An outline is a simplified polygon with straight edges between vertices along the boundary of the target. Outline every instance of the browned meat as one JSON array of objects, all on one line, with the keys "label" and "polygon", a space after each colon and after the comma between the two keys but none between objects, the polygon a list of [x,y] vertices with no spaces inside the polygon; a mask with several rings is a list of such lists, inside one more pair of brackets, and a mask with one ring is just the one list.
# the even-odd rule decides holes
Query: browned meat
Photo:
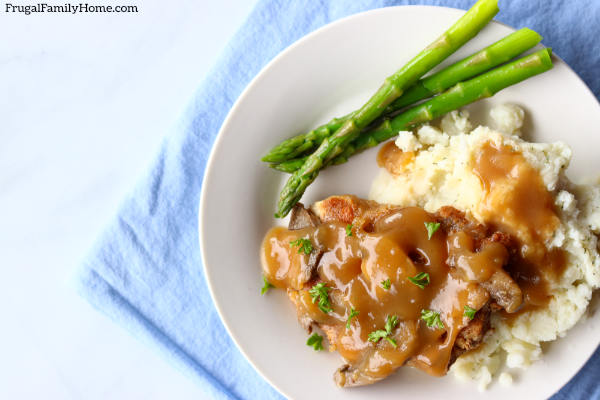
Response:
[{"label": "browned meat", "polygon": [[339,196],[332,196],[322,201],[315,203],[312,208],[316,215],[324,222],[330,222],[334,221],[349,224],[353,224],[355,230],[362,230],[366,232],[372,232],[374,222],[394,210],[400,209],[397,206],[385,205],[372,201],[364,200],[351,195],[343,195]]},{"label": "browned meat", "polygon": [[[476,243],[474,247],[478,251],[485,247],[488,243],[500,243],[511,252],[515,253],[515,244],[510,235],[502,232],[495,232],[487,237],[485,226],[471,221],[467,219],[464,213],[450,206],[444,206],[437,213],[442,227],[449,232],[466,231],[474,238]],[[506,271],[500,270],[492,275],[489,280],[481,284],[489,293],[492,299],[509,313],[515,312],[522,303],[523,297],[521,289],[512,277]]]},{"label": "browned meat", "polygon": [[479,347],[485,335],[490,330],[490,318],[492,310],[491,305],[487,304],[476,313],[474,319],[460,331],[455,341],[449,365],[452,365],[458,357],[468,351]]},{"label": "browned meat", "polygon": [[346,195],[341,196],[332,196],[324,200],[318,202],[313,205],[313,210],[320,218],[322,222],[342,222],[346,224],[352,224],[355,218],[361,215],[370,208],[379,207],[378,203],[371,201],[360,199],[354,196]]},{"label": "browned meat", "polygon": [[483,240],[486,236],[486,229],[483,225],[473,222],[466,217],[465,213],[451,206],[442,206],[436,214],[443,230],[447,232],[452,232],[465,231],[477,241]]},{"label": "browned meat", "polygon": [[474,238],[477,244],[475,249],[479,249],[486,244],[495,242],[504,245],[511,253],[515,253],[517,245],[510,235],[503,232],[497,231],[489,234],[485,226],[470,220],[466,217],[465,213],[451,206],[444,206],[436,213],[442,228],[448,232],[467,231],[470,236]]},{"label": "browned meat", "polygon": [[516,244],[510,235],[507,234],[502,232],[494,232],[492,235],[484,239],[483,243],[490,242],[495,242],[503,244],[509,251],[514,252],[516,249]]},{"label": "browned meat", "polygon": [[[314,204],[310,210],[299,204],[293,208],[289,226],[290,231],[306,229],[296,233],[301,237],[310,237],[314,248],[308,256],[304,255],[299,279],[303,284],[288,288],[288,295],[296,307],[300,324],[310,332],[317,327],[328,337],[330,351],[338,350],[347,362],[335,372],[334,379],[339,386],[346,387],[371,384],[386,377],[401,366],[407,364],[435,375],[443,375],[459,356],[480,346],[490,327],[491,312],[503,310],[515,312],[523,301],[520,288],[503,268],[509,257],[508,253],[513,245],[510,236],[500,232],[489,233],[487,227],[471,220],[462,212],[452,207],[442,207],[436,214],[430,214],[421,209],[384,205],[347,195],[330,197]],[[447,328],[433,328],[420,317],[400,317],[398,325],[389,331],[391,342],[386,339],[372,342],[365,335],[382,329],[389,316],[398,312],[414,315],[429,307],[435,294],[413,286],[406,276],[394,279],[399,264],[413,276],[420,270],[428,271],[432,282],[444,282],[446,277],[469,282],[467,305],[479,309],[471,322],[458,314],[445,314],[440,310]],[[392,310],[380,311],[386,293],[378,284],[374,290],[365,286],[383,279],[387,276],[396,287],[406,291],[418,290],[402,311]],[[317,282],[326,282],[329,288],[330,313],[318,308],[309,291]],[[363,255],[374,249],[371,243],[378,243],[382,246],[392,246],[390,254],[398,259],[386,265],[387,253],[382,253],[381,263],[368,264]],[[431,220],[440,222],[440,231],[434,239],[428,238],[425,227]],[[352,322],[353,329],[346,327],[351,306],[362,312]],[[452,290],[467,290],[459,286],[447,286],[452,297]],[[344,234],[347,224],[352,224],[352,235]],[[418,362],[424,357],[432,362]],[[455,252],[450,254],[450,246],[454,246]],[[394,253],[395,248],[401,249],[399,253]],[[362,330],[354,331],[357,326]]]}]

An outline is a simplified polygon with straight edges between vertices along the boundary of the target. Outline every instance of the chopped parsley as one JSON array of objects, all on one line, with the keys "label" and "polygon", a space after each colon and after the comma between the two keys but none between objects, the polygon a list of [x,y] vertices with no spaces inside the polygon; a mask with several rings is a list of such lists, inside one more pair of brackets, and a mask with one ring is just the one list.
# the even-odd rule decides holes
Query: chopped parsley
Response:
[{"label": "chopped parsley", "polygon": [[323,338],[320,334],[315,333],[309,337],[306,343],[308,346],[312,346],[313,347],[315,351],[319,351],[323,349],[322,342]]},{"label": "chopped parsley", "polygon": [[376,343],[381,339],[385,339],[395,348],[397,347],[397,343],[394,339],[390,337],[393,329],[397,326],[399,321],[397,316],[388,316],[386,319],[385,330],[377,330],[369,333],[368,338],[369,341]]},{"label": "chopped parsley", "polygon": [[300,238],[298,239],[290,242],[291,247],[292,246],[297,246],[298,248],[298,253],[302,253],[303,252],[308,255],[312,252],[313,248],[312,244],[310,240],[305,238]]},{"label": "chopped parsley", "polygon": [[328,295],[328,291],[331,289],[325,285],[326,284],[322,282],[315,285],[309,290],[309,294],[311,295],[313,304],[318,301],[318,306],[321,311],[326,314],[332,311]]},{"label": "chopped parsley", "polygon": [[432,310],[428,310],[424,309],[421,312],[421,319],[423,319],[428,327],[436,327],[439,329],[443,329],[444,325],[440,318],[440,313]]},{"label": "chopped parsley", "polygon": [[261,295],[264,295],[270,288],[274,288],[274,284],[273,286],[263,275],[263,281],[264,283],[262,288],[261,289]]},{"label": "chopped parsley", "polygon": [[428,235],[428,239],[431,239],[434,234],[440,227],[440,223],[436,222],[425,222],[424,224],[427,230]]},{"label": "chopped parsley", "polygon": [[471,320],[473,320],[476,312],[477,312],[477,310],[468,306],[469,305],[465,305],[464,308],[464,316],[468,317]]},{"label": "chopped parsley", "polygon": [[422,289],[430,283],[430,278],[428,273],[424,272],[419,273],[413,277],[408,277],[409,281],[417,286]]},{"label": "chopped parsley", "polygon": [[352,230],[353,226],[352,224],[348,224],[345,229],[346,231],[346,236],[352,236]]},{"label": "chopped parsley", "polygon": [[381,285],[385,290],[389,290],[391,286],[391,284],[390,279],[385,279],[387,280],[381,281]]},{"label": "chopped parsley", "polygon": [[346,329],[349,330],[351,326],[351,319],[359,315],[359,311],[358,311],[353,308],[351,308],[350,314],[349,314],[346,325]]}]

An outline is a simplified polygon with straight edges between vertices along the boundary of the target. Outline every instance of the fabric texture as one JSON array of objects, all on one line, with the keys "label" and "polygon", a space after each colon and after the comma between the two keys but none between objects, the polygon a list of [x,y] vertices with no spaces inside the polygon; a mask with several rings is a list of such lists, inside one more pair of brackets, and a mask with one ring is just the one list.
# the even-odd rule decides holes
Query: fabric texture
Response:
[{"label": "fabric texture", "polygon": [[[161,351],[168,359],[192,375],[212,398],[219,399],[280,399],[280,395],[254,371],[229,338],[214,308],[202,271],[198,243],[197,211],[206,161],[216,135],[231,106],[249,82],[265,64],[286,47],[308,33],[330,22],[349,15],[374,8],[411,4],[439,5],[467,10],[475,0],[416,1],[388,0],[325,0],[315,1],[261,0],[229,44],[197,92],[178,128],[167,134],[153,165],[124,201],[120,209],[84,262],[78,276],[81,292],[92,304],[138,337]],[[598,97],[600,93],[600,45],[595,41],[600,35],[600,0],[569,1],[555,0],[501,0],[497,20],[515,27],[529,27],[544,35],[544,41],[576,71]],[[571,382],[555,395],[554,399],[600,399],[600,350],[593,357]]]}]

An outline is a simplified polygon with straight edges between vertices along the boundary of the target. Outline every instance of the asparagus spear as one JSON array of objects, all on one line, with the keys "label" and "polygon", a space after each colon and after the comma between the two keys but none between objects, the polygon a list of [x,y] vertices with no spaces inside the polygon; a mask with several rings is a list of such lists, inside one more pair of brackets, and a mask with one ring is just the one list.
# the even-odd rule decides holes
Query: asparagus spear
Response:
[{"label": "asparagus spear", "polygon": [[[470,80],[457,84],[446,92],[391,119],[387,120],[376,128],[362,133],[359,137],[350,143],[342,153],[330,161],[327,165],[344,163],[353,154],[374,146],[395,136],[399,130],[404,130],[424,122],[430,121],[448,112],[459,108],[485,97],[490,97],[502,89],[520,82],[528,78],[544,72],[552,68],[551,49],[545,48],[508,64],[497,68]],[[272,164],[271,167],[284,172],[292,173],[301,167],[305,161],[306,157],[289,160],[279,164]]]},{"label": "asparagus spear", "polygon": [[[274,169],[286,173],[293,173],[297,170],[303,165],[306,160],[308,156],[303,157],[291,159],[280,163],[271,163],[269,166]],[[369,133],[364,133],[367,134]]]},{"label": "asparagus spear", "polygon": [[395,111],[428,97],[440,93],[458,83],[470,78],[508,61],[539,43],[543,38],[534,31],[527,28],[522,28],[476,53],[464,59],[459,61],[431,76],[419,81],[402,96],[396,100],[388,107],[388,111]]},{"label": "asparagus spear", "polygon": [[[478,52],[449,66],[430,76],[420,80],[386,108],[383,114],[388,114],[395,111],[441,92],[461,81],[475,76],[507,61],[529,49],[541,41],[542,37],[534,31],[527,28],[522,28]],[[308,151],[314,150],[325,138],[329,136],[354,114],[351,113],[340,118],[335,118],[307,133],[299,135],[284,141],[270,150],[262,159],[262,161],[276,163],[292,159],[299,156]]]},{"label": "asparagus spear", "polygon": [[332,159],[343,151],[349,142],[356,138],[362,130],[381,114],[388,105],[401,95],[406,88],[413,84],[422,76],[446,58],[474,36],[489,22],[498,11],[497,0],[478,0],[476,4],[439,38],[422,51],[398,71],[386,79],[381,88],[332,135],[324,139],[320,146],[307,159],[301,168],[294,172],[288,180],[280,195],[276,217],[283,218],[300,199],[306,189],[317,177],[320,169]]}]

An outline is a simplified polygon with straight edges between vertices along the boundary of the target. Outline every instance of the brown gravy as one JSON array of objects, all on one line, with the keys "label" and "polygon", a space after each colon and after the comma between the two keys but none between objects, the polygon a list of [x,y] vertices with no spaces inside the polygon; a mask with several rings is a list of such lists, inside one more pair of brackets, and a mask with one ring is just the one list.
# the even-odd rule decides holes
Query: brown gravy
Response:
[{"label": "brown gravy", "polygon": [[396,146],[393,140],[385,143],[377,154],[377,162],[380,167],[384,168],[394,175],[400,175],[404,171],[405,167],[413,161],[415,157],[414,152],[404,152]]},{"label": "brown gravy", "polygon": [[561,275],[565,267],[566,257],[564,251],[556,249],[549,252],[545,245],[561,222],[555,212],[553,198],[547,190],[539,173],[526,160],[522,154],[505,145],[498,146],[487,142],[472,161],[473,171],[480,178],[484,191],[484,197],[480,207],[480,211],[486,223],[512,235],[518,241],[518,251],[512,255],[506,269],[517,282],[524,292],[524,303],[520,312],[546,305],[551,297],[549,285]]},{"label": "brown gravy", "polygon": [[[442,226],[429,238],[424,224],[441,220],[440,216],[415,207],[399,208],[386,206],[370,220],[334,210],[335,220],[327,219],[320,225],[293,231],[279,227],[272,228],[264,239],[261,254],[265,277],[275,286],[287,290],[301,320],[313,321],[325,331],[330,341],[330,349],[338,351],[352,367],[361,368],[361,374],[371,383],[388,375],[401,365],[408,364],[436,376],[446,374],[457,335],[471,321],[465,313],[465,306],[480,311],[491,299],[503,308],[504,317],[509,319],[523,311],[546,305],[551,297],[551,283],[564,271],[566,255],[562,250],[547,251],[545,245],[560,222],[556,214],[551,194],[547,191],[539,174],[520,153],[508,146],[486,143],[471,161],[474,173],[480,178],[484,194],[479,210],[485,221],[488,233],[496,230],[512,239],[510,245],[502,240],[482,240],[481,232]],[[399,173],[415,156],[411,153],[403,153],[390,142],[381,149],[377,162],[392,173]],[[290,244],[299,238],[307,239],[323,253],[315,273],[310,271],[310,256]],[[325,313],[313,302],[309,290],[317,283],[323,283],[329,288],[330,312]],[[396,348],[388,340],[369,341],[369,333],[384,329],[387,317],[396,316],[399,322],[388,337],[395,339]],[[519,301],[503,304],[489,288],[493,281],[500,284],[509,281],[514,285],[506,291],[518,296]],[[421,316],[425,309],[438,313],[443,327],[428,325]],[[429,284],[422,289],[408,279],[422,272],[429,273]],[[346,325],[352,309],[360,313],[349,321],[349,330]],[[355,223],[351,235],[347,235],[347,223]],[[389,289],[384,288],[383,282],[389,281]]]},{"label": "brown gravy", "polygon": [[[433,375],[439,376],[446,373],[457,333],[470,321],[465,315],[465,305],[477,310],[487,303],[489,296],[477,283],[486,280],[505,263],[508,253],[500,243],[487,243],[475,254],[468,232],[461,232],[468,240],[457,240],[455,234],[449,234],[441,228],[429,239],[425,224],[437,220],[435,216],[415,207],[389,210],[386,215],[374,221],[371,232],[355,229],[351,237],[346,235],[346,224],[338,222],[325,223],[317,227],[291,231],[279,227],[271,228],[264,241],[262,253],[265,276],[276,287],[285,288],[297,307],[299,316],[307,316],[321,326],[333,340],[330,344],[351,364],[359,363],[367,349],[378,353],[372,356],[364,372],[374,379],[385,376],[406,362]],[[308,290],[315,282],[300,282],[298,278],[302,265],[307,266],[309,256],[299,252],[289,243],[298,238],[308,238],[315,247],[324,251],[317,270],[318,280],[329,286],[332,311],[324,314],[312,301]],[[376,344],[368,340],[369,333],[384,328],[388,316],[397,316],[400,322],[392,336],[398,344],[397,349],[383,339]],[[422,310],[432,310],[439,313],[444,328],[429,327],[421,317]],[[421,272],[429,273],[430,283],[422,289],[408,280]],[[450,268],[446,261],[450,257],[461,257],[461,268]],[[351,309],[359,310],[359,314],[351,320],[351,329],[345,329]],[[391,286],[386,290],[381,283],[388,280]]]}]

